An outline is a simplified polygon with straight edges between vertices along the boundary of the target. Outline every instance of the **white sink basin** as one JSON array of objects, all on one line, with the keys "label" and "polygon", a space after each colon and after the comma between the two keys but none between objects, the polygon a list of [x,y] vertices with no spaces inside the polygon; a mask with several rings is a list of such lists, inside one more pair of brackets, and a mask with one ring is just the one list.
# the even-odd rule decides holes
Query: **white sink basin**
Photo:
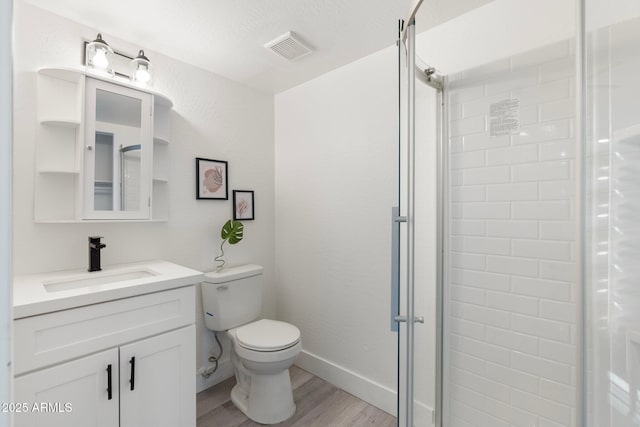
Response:
[{"label": "white sink basin", "polygon": [[147,261],[107,266],[98,272],[88,272],[84,270],[69,270],[14,277],[13,284],[13,314],[16,319],[119,299],[168,290],[192,285],[201,281],[204,277],[201,272],[163,260]]},{"label": "white sink basin", "polygon": [[66,280],[43,281],[43,286],[47,292],[56,292],[102,285],[134,280],[159,275],[157,272],[147,269],[127,271],[120,272],[116,271],[88,273],[84,276]]}]

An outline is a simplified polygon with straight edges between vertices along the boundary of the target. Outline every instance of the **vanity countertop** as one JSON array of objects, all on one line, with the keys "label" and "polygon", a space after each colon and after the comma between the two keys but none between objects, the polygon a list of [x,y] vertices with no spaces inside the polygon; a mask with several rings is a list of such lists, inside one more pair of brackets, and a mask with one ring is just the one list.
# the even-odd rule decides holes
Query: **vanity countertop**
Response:
[{"label": "vanity countertop", "polygon": [[204,273],[171,262],[160,260],[147,261],[107,266],[103,267],[102,271],[89,273],[85,270],[70,270],[13,277],[13,317],[16,319],[93,304],[192,285],[202,281]]}]

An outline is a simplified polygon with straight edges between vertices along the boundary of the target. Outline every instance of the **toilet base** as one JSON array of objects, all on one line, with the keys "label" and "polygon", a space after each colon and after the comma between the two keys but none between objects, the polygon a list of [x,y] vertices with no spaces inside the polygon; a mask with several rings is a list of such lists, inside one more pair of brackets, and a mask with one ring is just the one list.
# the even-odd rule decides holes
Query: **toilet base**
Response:
[{"label": "toilet base", "polygon": [[288,369],[278,374],[264,375],[252,374],[249,387],[244,387],[237,383],[231,391],[231,400],[237,408],[241,410],[248,418],[256,422],[264,424],[275,424],[286,420],[292,416],[295,412],[296,406],[293,400],[292,389]]}]

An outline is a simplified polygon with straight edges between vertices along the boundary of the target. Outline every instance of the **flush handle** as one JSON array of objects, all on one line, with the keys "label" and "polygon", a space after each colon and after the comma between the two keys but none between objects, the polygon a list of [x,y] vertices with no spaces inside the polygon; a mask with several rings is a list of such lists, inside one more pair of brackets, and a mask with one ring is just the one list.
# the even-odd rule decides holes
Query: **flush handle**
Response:
[{"label": "flush handle", "polygon": [[220,291],[224,291],[228,290],[228,286],[226,285],[221,285],[217,287],[216,290]]}]

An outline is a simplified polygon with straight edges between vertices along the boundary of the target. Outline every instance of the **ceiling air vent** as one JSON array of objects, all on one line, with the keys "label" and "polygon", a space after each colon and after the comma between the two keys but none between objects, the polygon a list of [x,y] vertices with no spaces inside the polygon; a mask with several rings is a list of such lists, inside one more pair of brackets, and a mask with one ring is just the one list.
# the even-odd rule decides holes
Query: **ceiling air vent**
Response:
[{"label": "ceiling air vent", "polygon": [[290,61],[298,60],[312,52],[312,49],[303,43],[294,33],[290,31],[265,44],[264,47],[272,51],[278,55]]}]

